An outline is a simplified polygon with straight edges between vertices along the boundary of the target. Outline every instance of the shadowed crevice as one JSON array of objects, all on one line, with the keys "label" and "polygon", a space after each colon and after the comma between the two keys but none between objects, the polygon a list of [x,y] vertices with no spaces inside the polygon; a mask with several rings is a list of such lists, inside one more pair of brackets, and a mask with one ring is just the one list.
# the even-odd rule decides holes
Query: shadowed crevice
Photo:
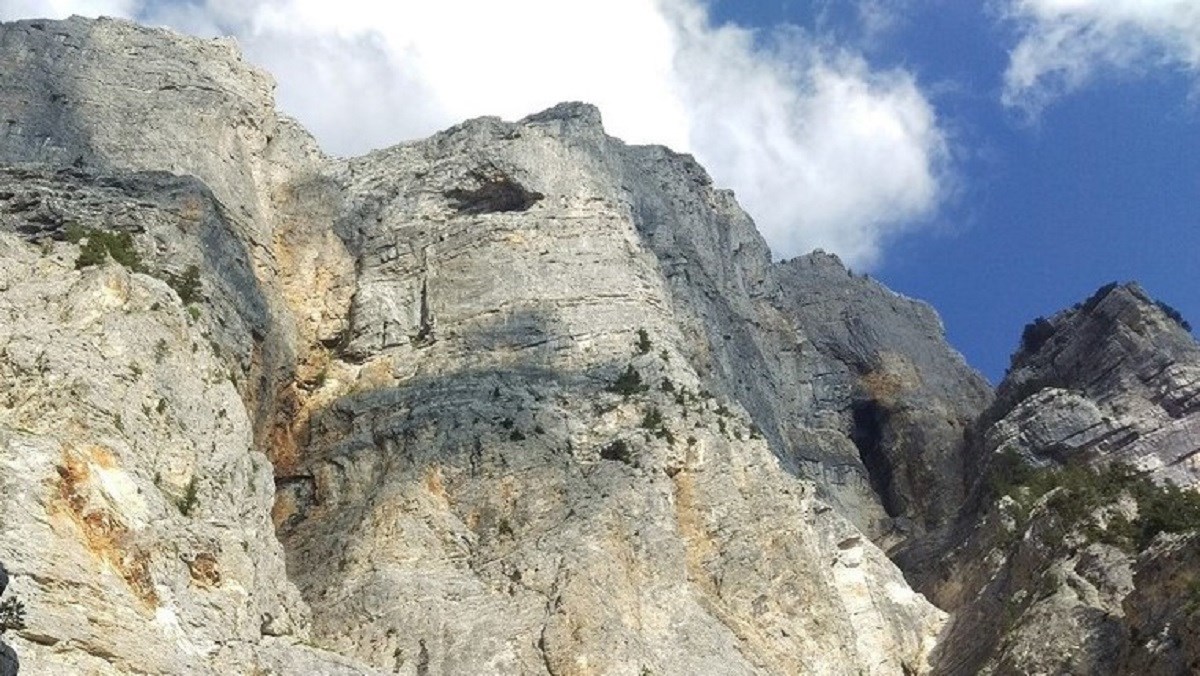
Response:
[{"label": "shadowed crevice", "polygon": [[888,413],[876,400],[854,402],[852,409],[853,426],[850,438],[858,450],[862,462],[867,471],[872,488],[879,497],[885,511],[889,517],[898,517],[904,512],[893,486],[894,469],[893,464],[884,449],[883,439]]}]

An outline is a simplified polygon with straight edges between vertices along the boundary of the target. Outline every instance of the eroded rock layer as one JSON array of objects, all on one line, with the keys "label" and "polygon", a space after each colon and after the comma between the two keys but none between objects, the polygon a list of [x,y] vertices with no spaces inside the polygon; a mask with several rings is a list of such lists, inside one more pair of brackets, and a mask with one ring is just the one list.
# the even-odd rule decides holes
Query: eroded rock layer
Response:
[{"label": "eroded rock layer", "polygon": [[607,137],[595,107],[569,102],[513,123],[487,117],[355,159],[327,158],[301,127],[274,112],[271,78],[245,63],[234,46],[111,20],[0,24],[0,556],[27,614],[4,635],[30,673],[818,674],[1182,672],[1196,668],[1194,492],[1196,472],[1200,350],[1172,313],[1134,286],[1106,288],[1080,306],[1032,324],[997,395],[946,343],[936,314],[819,252],[777,264],[748,217],[690,156]]},{"label": "eroded rock layer", "polygon": [[953,615],[935,661],[937,672],[953,674],[998,673],[1195,673],[1200,667],[1195,640],[1200,615],[1200,571],[1195,558],[1200,524],[1200,498],[1193,489],[1198,477],[1195,457],[1200,451],[1197,399],[1200,348],[1171,309],[1152,300],[1139,286],[1113,284],[1068,311],[1030,323],[994,405],[979,419],[973,443],[981,477],[955,524],[911,545],[898,556],[916,587]]},{"label": "eroded rock layer", "polygon": [[[924,669],[944,616],[911,589],[876,544],[915,524],[940,523],[944,510],[918,498],[944,466],[961,485],[961,439],[941,436],[912,464],[893,456],[906,423],[865,423],[858,411],[868,401],[903,415],[934,416],[952,429],[987,403],[987,390],[947,346],[932,312],[847,272],[830,256],[811,259],[830,279],[776,266],[750,220],[692,159],[657,147],[632,147],[606,136],[594,107],[568,103],[516,123],[477,119],[430,138],[349,160],[326,159],[302,130],[274,112],[269,78],[244,63],[234,47],[111,20],[6,23],[0,41],[2,285],[4,509],[0,551],[28,608],[28,626],[11,635],[28,668],[198,673],[248,664],[281,672],[379,669],[404,673],[884,673]],[[836,324],[841,306],[849,317],[881,311],[903,329],[901,341],[854,329],[853,363],[843,360],[836,327],[804,332],[813,312]],[[940,405],[912,372],[928,357],[968,380],[969,400]]]}]

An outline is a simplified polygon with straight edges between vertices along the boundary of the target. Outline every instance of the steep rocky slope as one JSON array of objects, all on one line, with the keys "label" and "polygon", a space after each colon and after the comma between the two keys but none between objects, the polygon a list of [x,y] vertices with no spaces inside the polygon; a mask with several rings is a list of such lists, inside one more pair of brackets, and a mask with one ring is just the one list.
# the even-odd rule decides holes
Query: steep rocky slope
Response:
[{"label": "steep rocky slope", "polygon": [[0,556],[27,611],[25,626],[5,634],[29,673],[303,673],[756,674],[1185,672],[1196,667],[1194,493],[1162,489],[1151,481],[1195,485],[1200,349],[1170,314],[1134,286],[1107,288],[1076,308],[1032,324],[997,395],[945,342],[937,315],[819,252],[776,264],[751,221],[689,156],[607,137],[595,107],[566,103],[516,122],[477,118],[433,136],[350,159],[327,158],[302,128],[274,112],[271,82],[224,40],[204,41],[112,20],[0,24]]},{"label": "steep rocky slope", "polygon": [[1195,553],[1200,542],[1200,495],[1191,490],[1198,477],[1200,348],[1171,310],[1157,303],[1136,285],[1112,285],[1071,309],[1030,323],[994,405],[979,419],[974,441],[980,480],[955,525],[901,552],[899,558],[916,587],[953,615],[936,659],[937,671],[952,674],[997,673],[1195,673],[1200,667],[1195,638],[1200,627],[1200,572]]},{"label": "steep rocky slope", "polygon": [[[288,480],[277,516],[297,581],[314,606],[317,630],[336,646],[381,666],[402,667],[416,659],[437,670],[570,673],[839,672],[849,664],[877,670],[916,668],[939,623],[938,613],[910,595],[879,550],[818,498],[848,489],[799,481],[771,450],[767,435],[783,437],[766,408],[757,418],[750,380],[770,373],[766,347],[781,336],[753,330],[755,289],[773,286],[767,250],[747,219],[690,159],[656,148],[628,147],[604,135],[595,108],[570,103],[513,124],[487,118],[342,165],[339,180],[348,186],[347,213],[338,223],[359,270],[345,341],[332,349],[330,369],[318,386],[302,466]],[[809,430],[816,457],[866,476],[852,443],[825,444]],[[879,512],[865,480],[849,486],[862,511]],[[668,237],[680,247],[660,257],[645,241]],[[685,265],[679,251],[707,252]]]},{"label": "steep rocky slope", "polygon": [[[1012,368],[997,392],[997,401],[987,418],[1001,421],[990,432],[989,446],[1024,453],[1030,448],[1061,461],[1080,454],[1087,458],[1124,463],[1152,473],[1156,479],[1190,487],[1200,480],[1200,347],[1171,309],[1156,303],[1138,285],[1107,285],[1082,304],[1048,319],[1037,319],[1026,329],[1021,350],[1014,356]],[[1051,389],[1032,400],[1028,396]]]},{"label": "steep rocky slope", "polygon": [[[933,312],[850,273],[824,254],[776,266],[745,213],[691,159],[657,147],[629,147],[605,135],[594,107],[568,103],[517,123],[478,119],[424,140],[348,160],[326,159],[302,130],[273,111],[270,82],[223,41],[200,41],[113,20],[9,23],[0,30],[2,279],[0,478],[5,483],[0,552],[28,609],[28,623],[11,640],[31,671],[194,673],[250,666],[284,673],[382,669],[404,673],[877,673],[923,671],[944,615],[913,592],[874,541],[892,542],[898,529],[938,525],[964,484],[961,429],[990,399],[986,386],[945,343]],[[931,488],[945,486],[946,503],[925,499]],[[914,428],[932,419],[939,425],[924,438]]]}]

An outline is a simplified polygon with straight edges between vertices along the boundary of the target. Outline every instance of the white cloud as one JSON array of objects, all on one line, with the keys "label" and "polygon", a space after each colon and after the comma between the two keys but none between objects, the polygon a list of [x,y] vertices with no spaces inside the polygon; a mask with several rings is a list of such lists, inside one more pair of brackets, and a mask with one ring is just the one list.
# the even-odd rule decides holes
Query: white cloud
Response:
[{"label": "white cloud", "polygon": [[1195,0],[1010,0],[1007,14],[1021,26],[1022,38],[1010,55],[1010,61],[1005,77],[1004,103],[1035,112],[1055,97],[1077,89],[1105,71],[1137,72],[1156,67],[1180,68],[1200,75],[1200,3]]},{"label": "white cloud", "polygon": [[[215,0],[148,3],[142,0],[114,12],[200,34],[234,33],[250,57],[277,76],[280,107],[305,123],[332,153],[350,154],[424,135],[469,117],[490,114],[515,119],[565,100],[584,100],[600,105],[608,132],[634,143],[660,143],[695,154],[720,183],[734,188],[778,256],[791,256],[819,247],[838,252],[856,268],[874,264],[887,238],[921,223],[936,211],[944,192],[946,143],[932,107],[908,72],[874,72],[862,57],[792,28],[757,35],[736,26],[713,26],[701,0],[507,0],[458,0],[377,2],[373,0]],[[43,13],[57,2],[21,2],[22,13]],[[0,18],[19,15],[3,3]]]},{"label": "white cloud", "polygon": [[682,22],[684,29],[677,65],[682,94],[693,128],[690,136],[695,154],[720,179],[733,185],[777,255],[789,256],[818,247],[837,252],[855,267],[870,266],[880,256],[881,244],[934,210],[942,197],[947,148],[933,109],[920,92],[912,77],[902,71],[872,72],[858,55],[829,52],[797,31],[782,31],[767,51],[752,49],[752,34],[734,27],[710,28],[696,12]]},{"label": "white cloud", "polygon": [[7,20],[14,18],[38,18],[63,19],[75,14],[87,16],[130,16],[140,4],[139,0],[0,0],[0,19]]}]

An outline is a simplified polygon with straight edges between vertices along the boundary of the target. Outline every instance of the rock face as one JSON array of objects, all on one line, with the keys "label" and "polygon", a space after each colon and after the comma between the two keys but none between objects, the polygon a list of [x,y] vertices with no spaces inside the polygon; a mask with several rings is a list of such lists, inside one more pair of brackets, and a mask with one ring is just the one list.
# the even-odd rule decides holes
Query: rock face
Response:
[{"label": "rock face", "polygon": [[[812,259],[827,278],[775,265],[752,223],[691,159],[657,147],[630,147],[606,136],[594,107],[568,103],[516,123],[477,119],[428,139],[345,161],[324,158],[301,128],[274,113],[269,78],[245,64],[228,42],[194,40],[116,20],[6,23],[0,31],[0,248],[0,328],[2,509],[0,556],[15,572],[30,620],[12,639],[29,670],[190,673],[246,668],[289,673],[800,673],[923,672],[944,615],[912,591],[878,546],[897,517],[938,524],[945,510],[915,496],[930,487],[926,473],[952,468],[945,485],[962,484],[960,441],[936,432],[912,463],[877,463],[909,439],[900,415],[867,446],[855,444],[860,398],[955,424],[964,411],[987,404],[987,391],[945,344],[933,313],[845,271],[829,256]],[[967,377],[972,399],[944,407],[903,370],[931,360]],[[852,328],[854,363],[839,362],[838,308],[849,318],[882,310],[903,330],[900,342]],[[805,333],[814,315],[830,325]]]},{"label": "rock face", "polygon": [[[250,664],[286,672],[305,663],[319,671],[336,670],[337,658],[300,659],[311,650],[298,646],[285,657],[277,645],[306,639],[309,611],[285,573],[283,551],[274,539],[269,513],[274,494],[269,461],[253,447],[252,424],[236,386],[246,387],[232,337],[240,331],[236,308],[251,312],[254,306],[236,293],[237,275],[204,286],[211,299],[233,298],[228,305],[202,303],[185,310],[177,291],[161,280],[113,263],[76,271],[77,245],[46,239],[36,246],[6,231],[0,235],[0,338],[3,409],[0,413],[1,557],[15,575],[14,588],[27,603],[28,625],[12,642],[32,673],[200,672]],[[202,240],[216,241],[210,210],[195,182],[160,176],[109,179],[92,175],[11,171],[4,178],[17,184],[7,206],[32,193],[52,204],[61,190],[64,218],[89,227],[112,223],[107,216],[136,223],[147,242],[160,235],[197,255]],[[147,268],[173,280],[167,268],[150,261]],[[225,259],[220,264],[236,272],[237,259]],[[204,249],[220,256],[220,245]]]},{"label": "rock face", "polygon": [[981,479],[955,525],[901,552],[898,559],[917,588],[954,615],[935,660],[937,671],[951,674],[1008,673],[1195,673],[1200,666],[1194,647],[1197,624],[1195,582],[1200,576],[1195,557],[1200,500],[1193,491],[1172,488],[1197,484],[1197,377],[1200,372],[1200,348],[1173,314],[1135,285],[1108,285],[1077,307],[1030,324],[992,407],[979,419],[973,447]]},{"label": "rock face", "polygon": [[[32,673],[198,673],[255,670],[265,673],[365,673],[366,667],[308,647],[309,609],[287,574],[269,514],[274,498],[271,464],[263,453],[287,390],[277,385],[303,366],[303,341],[320,322],[319,303],[303,322],[292,322],[288,304],[296,277],[277,269],[275,236],[307,231],[296,213],[309,155],[311,141],[273,114],[270,80],[244,64],[229,44],[185,39],[119,22],[75,20],[5,24],[0,35],[4,119],[0,241],[0,398],[0,480],[3,484],[0,559],[8,564],[28,611],[27,627],[11,640]],[[124,262],[80,267],[81,258],[97,252]],[[308,240],[300,236],[289,254],[306,257]]]},{"label": "rock face", "polygon": [[[1034,449],[1062,461],[1079,453],[1091,461],[1122,462],[1152,473],[1158,479],[1187,487],[1200,481],[1200,347],[1181,323],[1137,285],[1107,285],[1082,304],[1046,320],[1041,318],[1027,327],[1021,350],[1014,356],[1013,367],[997,392],[997,402],[988,417],[1002,419],[992,432],[991,448]],[[1049,387],[1060,391],[1042,393],[1036,401],[1027,398]]]},{"label": "rock face", "polygon": [[[968,430],[991,399],[991,387],[944,343],[944,330],[936,314],[927,305],[896,295],[868,278],[849,274],[834,257],[817,253],[791,261],[777,268],[780,287],[773,301],[790,323],[794,334],[807,339],[798,363],[809,363],[812,399],[785,415],[818,429],[830,429],[853,442],[866,469],[870,487],[892,521],[887,525],[900,537],[942,526],[954,517],[972,478],[964,464]],[[775,398],[783,398],[788,388],[784,386]]]},{"label": "rock face", "polygon": [[[2,633],[16,626],[9,626],[9,620],[6,616],[3,620],[3,627],[0,627],[0,676],[16,676],[19,672],[19,659],[15,652],[3,640]],[[8,587],[9,577],[5,568],[0,564],[0,597]],[[18,624],[14,620],[13,624]]]},{"label": "rock face", "polygon": [[[997,397],[947,344],[934,311],[850,271],[824,252],[776,264],[751,221],[689,156],[608,138],[595,107],[569,102],[516,122],[477,118],[429,138],[346,160],[326,158],[303,129],[274,112],[270,78],[246,64],[231,43],[193,39],[113,20],[0,24],[0,554],[27,609],[26,626],[7,635],[31,673],[872,674],[1093,671],[1109,663],[1130,671],[1193,668],[1194,539],[1162,507],[1192,503],[1114,465],[1128,462],[1160,481],[1195,484],[1191,438],[1200,401],[1196,344],[1136,287],[1116,288],[1033,327]],[[1077,519],[1062,503],[1071,490],[1097,502],[1100,522]],[[1099,490],[1082,490],[1074,465],[1111,467]]]},{"label": "rock face", "polygon": [[[492,119],[475,120],[429,139],[349,161],[338,170],[349,197],[338,224],[359,271],[344,342],[332,349],[331,368],[317,390],[302,466],[288,480],[276,514],[296,581],[313,605],[316,631],[332,646],[388,670],[421,667],[447,673],[711,673],[838,673],[851,664],[879,672],[918,668],[941,622],[938,612],[911,595],[878,549],[820,499],[823,491],[793,475],[773,450],[752,398],[739,396],[770,369],[762,347],[779,337],[752,330],[755,288],[770,285],[768,252],[748,221],[691,160],[657,148],[628,147],[604,135],[595,108],[569,103],[514,124]],[[844,465],[858,462],[852,444],[822,449]],[[645,244],[669,237],[680,247],[670,257]],[[681,260],[680,252],[703,250],[709,259]],[[644,186],[668,186],[674,193],[650,192]]]}]

